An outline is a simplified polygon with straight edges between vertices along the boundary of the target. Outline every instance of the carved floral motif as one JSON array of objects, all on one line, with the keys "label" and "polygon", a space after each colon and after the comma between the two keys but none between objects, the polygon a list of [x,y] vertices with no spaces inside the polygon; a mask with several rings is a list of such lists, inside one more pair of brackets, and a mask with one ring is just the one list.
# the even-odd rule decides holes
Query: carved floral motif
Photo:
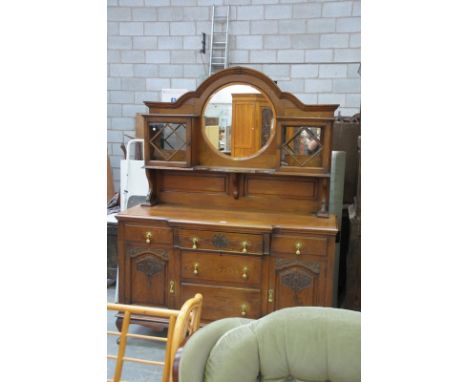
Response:
[{"label": "carved floral motif", "polygon": [[275,264],[276,262],[276,269],[287,268],[285,267],[294,266],[299,266],[303,268],[305,268],[317,274],[321,273],[320,272],[320,264],[319,262],[309,261],[302,261],[295,259],[294,259],[277,258]]},{"label": "carved floral motif", "polygon": [[217,248],[223,248],[227,247],[229,243],[227,238],[222,234],[214,234],[212,240],[213,245]]},{"label": "carved floral motif", "polygon": [[164,267],[163,263],[154,259],[148,258],[145,259],[137,263],[136,267],[137,271],[142,272],[150,279],[153,275],[162,271]]},{"label": "carved floral motif", "polygon": [[165,260],[168,260],[168,254],[167,250],[161,249],[150,249],[142,247],[127,247],[127,255],[131,257],[135,257],[140,255],[143,254],[151,254]]},{"label": "carved floral motif", "polygon": [[282,276],[281,279],[282,284],[283,284],[291,289],[296,293],[310,286],[313,278],[303,273],[297,272],[292,272]]}]

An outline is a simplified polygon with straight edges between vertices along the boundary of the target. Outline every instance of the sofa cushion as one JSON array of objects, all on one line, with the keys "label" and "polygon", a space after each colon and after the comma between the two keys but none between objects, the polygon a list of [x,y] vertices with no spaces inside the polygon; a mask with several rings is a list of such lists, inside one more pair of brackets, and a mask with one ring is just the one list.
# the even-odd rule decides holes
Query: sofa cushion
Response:
[{"label": "sofa cushion", "polygon": [[360,313],[339,309],[323,308],[297,307],[280,310],[250,324],[257,338],[260,364],[260,380],[264,382],[289,381],[314,381],[349,382],[360,381]]},{"label": "sofa cushion", "polygon": [[209,358],[205,366],[205,375],[204,382],[256,382],[259,374],[259,363],[257,339],[249,324],[229,330],[221,337],[211,351]]},{"label": "sofa cushion", "polygon": [[221,336],[211,351],[206,364],[204,382],[326,382],[360,382],[360,313],[341,309],[309,307],[296,307],[277,311],[256,321],[231,329]]},{"label": "sofa cushion", "polygon": [[252,321],[252,320],[244,318],[225,318],[211,323],[207,326],[200,329],[191,336],[185,345],[183,351],[183,356],[180,360],[179,371],[179,381],[203,381],[205,369],[205,365],[208,359],[210,352],[220,337],[233,328],[244,325]]}]

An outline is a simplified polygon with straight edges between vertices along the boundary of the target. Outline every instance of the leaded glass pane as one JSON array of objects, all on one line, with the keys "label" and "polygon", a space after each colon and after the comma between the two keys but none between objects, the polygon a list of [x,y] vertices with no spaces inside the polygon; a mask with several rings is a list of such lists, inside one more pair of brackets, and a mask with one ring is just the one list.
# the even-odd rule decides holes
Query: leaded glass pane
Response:
[{"label": "leaded glass pane", "polygon": [[183,123],[159,123],[149,123],[150,139],[149,138],[150,147],[150,155],[152,160],[175,161],[184,161],[186,153],[186,125]]},{"label": "leaded glass pane", "polygon": [[322,130],[320,127],[306,126],[288,126],[282,129],[281,161],[281,165],[284,166],[309,167],[321,166],[321,157],[319,154],[322,150],[323,146],[321,140]]}]

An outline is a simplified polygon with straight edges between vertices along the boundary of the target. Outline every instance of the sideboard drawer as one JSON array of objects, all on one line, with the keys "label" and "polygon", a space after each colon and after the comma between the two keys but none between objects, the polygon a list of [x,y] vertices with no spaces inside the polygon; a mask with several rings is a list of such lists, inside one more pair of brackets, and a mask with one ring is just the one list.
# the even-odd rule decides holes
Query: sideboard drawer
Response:
[{"label": "sideboard drawer", "polygon": [[172,244],[172,230],[169,228],[153,226],[140,225],[130,224],[126,224],[125,227],[125,241],[131,241],[138,242],[144,244]]},{"label": "sideboard drawer", "polygon": [[313,255],[326,256],[327,244],[327,239],[323,237],[315,237],[293,236],[279,236],[273,236],[271,245],[272,253],[276,252],[289,254],[306,255]]},{"label": "sideboard drawer", "polygon": [[261,235],[237,233],[219,232],[213,231],[191,230],[181,229],[176,231],[176,243],[182,248],[204,250],[202,249],[230,252],[235,252],[253,254],[263,254],[263,236]]},{"label": "sideboard drawer", "polygon": [[240,255],[200,253],[199,252],[183,252],[181,258],[181,276],[183,280],[200,281],[207,281],[225,283],[237,283],[241,285],[252,286],[259,286],[261,281],[261,269],[262,261],[261,257]]},{"label": "sideboard drawer", "polygon": [[197,293],[201,293],[203,296],[202,319],[205,321],[211,321],[227,317],[235,317],[258,318],[261,316],[261,294],[259,290],[243,288],[235,288],[201,285],[182,283],[181,297],[182,301],[185,301]]}]

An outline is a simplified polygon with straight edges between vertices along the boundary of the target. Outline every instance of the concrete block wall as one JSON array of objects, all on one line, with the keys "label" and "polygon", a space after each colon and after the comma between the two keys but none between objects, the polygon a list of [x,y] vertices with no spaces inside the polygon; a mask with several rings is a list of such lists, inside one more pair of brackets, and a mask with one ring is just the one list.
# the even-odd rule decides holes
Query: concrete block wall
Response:
[{"label": "concrete block wall", "polygon": [[142,101],[160,101],[162,88],[181,88],[193,90],[208,76],[208,66],[209,54],[200,54],[202,32],[207,33],[207,50],[211,28],[211,5],[217,5],[217,14],[225,15],[227,5],[231,5],[229,62],[231,66],[247,66],[263,72],[277,82],[281,89],[292,93],[305,103],[337,103],[341,105],[338,111],[343,115],[352,115],[359,111],[360,101],[360,78],[358,72],[360,61],[360,1],[316,0],[311,1],[297,0],[108,0],[108,148],[116,190],[119,186],[121,150],[120,143],[128,141],[125,135],[134,136],[135,114],[148,112]]}]

